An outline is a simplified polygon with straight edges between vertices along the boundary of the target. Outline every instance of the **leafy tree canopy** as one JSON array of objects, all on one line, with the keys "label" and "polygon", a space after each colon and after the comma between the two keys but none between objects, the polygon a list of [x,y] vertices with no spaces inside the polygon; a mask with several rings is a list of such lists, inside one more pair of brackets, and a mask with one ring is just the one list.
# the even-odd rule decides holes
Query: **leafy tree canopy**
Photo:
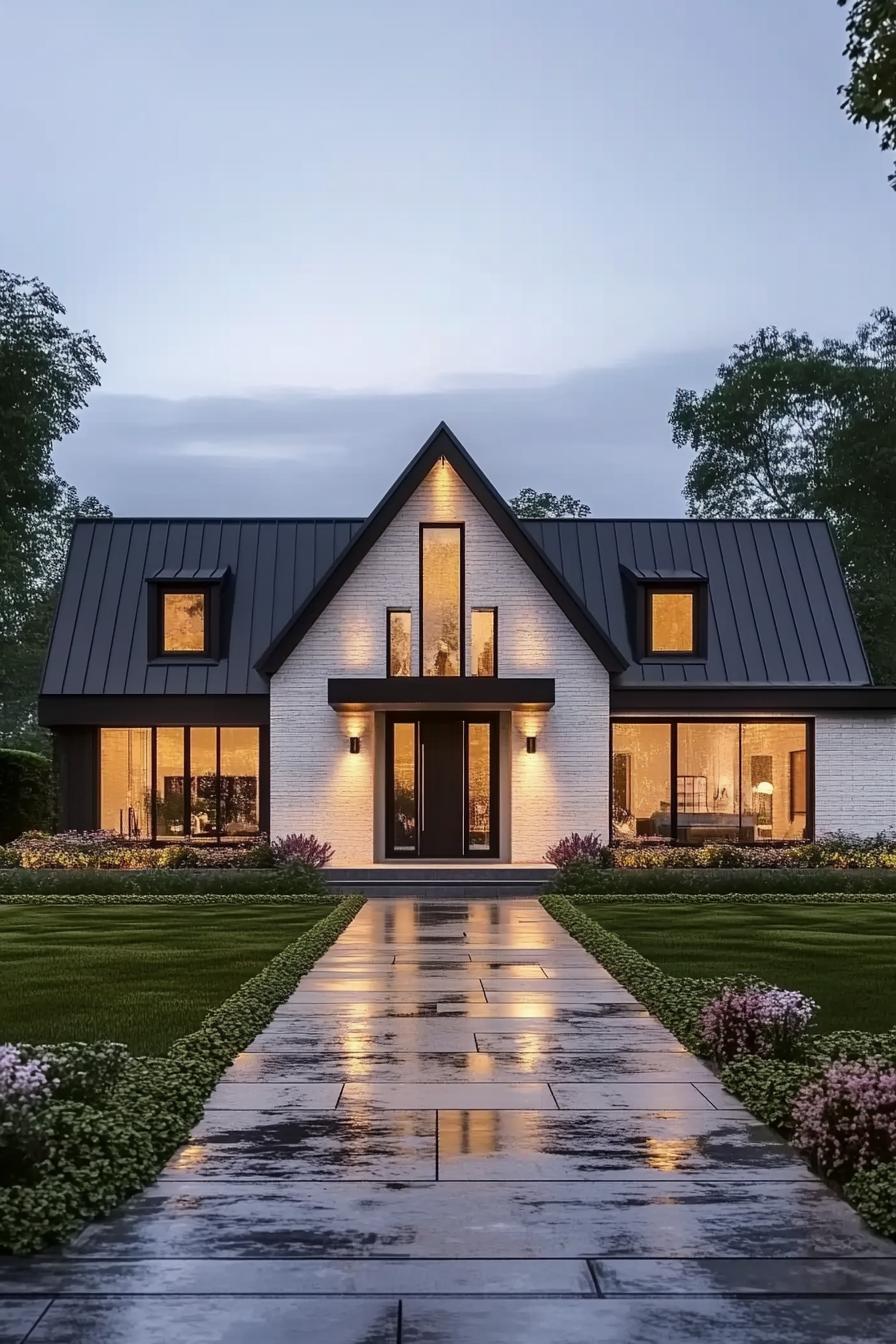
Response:
[{"label": "leafy tree canopy", "polygon": [[[873,128],[880,133],[882,150],[896,150],[896,9],[892,0],[837,0],[841,7],[850,6],[846,21],[847,41],[844,54],[850,61],[851,77],[838,91],[843,97],[842,107],[853,123]],[[888,180],[896,190],[896,167]]]},{"label": "leafy tree canopy", "polygon": [[35,705],[38,678],[72,521],[77,514],[109,514],[93,496],[84,500],[56,474],[51,457],[55,443],[78,427],[78,412],[86,406],[89,391],[99,384],[98,366],[105,360],[97,340],[88,332],[72,332],[64,323],[65,308],[45,283],[0,270],[0,743],[43,746],[43,738],[36,726]]},{"label": "leafy tree canopy", "polygon": [[590,507],[568,494],[557,496],[548,492],[538,492],[528,486],[509,501],[511,508],[518,518],[561,518],[565,517],[582,518],[590,516]]},{"label": "leafy tree canopy", "polygon": [[853,341],[826,339],[817,344],[806,334],[763,327],[719,367],[717,384],[703,394],[679,388],[669,417],[675,444],[695,452],[683,489],[692,517],[750,516],[826,518],[833,529],[876,679],[896,682],[896,313],[886,308],[875,311]]}]

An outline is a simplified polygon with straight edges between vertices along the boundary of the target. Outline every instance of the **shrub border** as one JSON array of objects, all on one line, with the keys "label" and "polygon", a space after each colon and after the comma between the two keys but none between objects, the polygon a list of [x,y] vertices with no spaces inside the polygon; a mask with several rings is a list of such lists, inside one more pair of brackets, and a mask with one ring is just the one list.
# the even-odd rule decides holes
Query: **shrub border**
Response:
[{"label": "shrub border", "polygon": [[[726,985],[732,984],[732,977],[701,979],[669,975],[617,935],[610,932],[564,896],[548,894],[540,898],[543,908],[683,1043],[718,1073],[695,1029],[699,1010]],[[726,1066],[721,1072],[722,1083],[760,1120],[788,1136],[791,1103],[802,1085],[820,1074],[832,1058],[873,1053],[883,1036],[854,1032],[839,1032],[817,1039],[807,1059],[799,1062],[747,1057]],[[856,1173],[842,1186],[827,1182],[855,1208],[875,1231],[896,1239],[896,1161],[876,1164]],[[656,903],[709,903],[711,896],[677,897],[654,897]],[[790,897],[790,904],[837,904],[835,899],[824,901]],[[619,898],[608,896],[607,903],[615,903]],[[601,899],[588,895],[578,899]]]},{"label": "shrub border", "polygon": [[290,944],[206,1016],[198,1029],[174,1042],[165,1056],[132,1058],[104,1107],[64,1102],[47,1106],[45,1136],[52,1154],[42,1179],[31,1185],[0,1188],[0,1249],[22,1255],[71,1236],[86,1220],[104,1214],[151,1181],[178,1146],[186,1140],[216,1082],[235,1057],[269,1023],[277,1007],[292,993],[298,982],[354,918],[365,902],[363,896],[345,896],[330,913]]},{"label": "shrub border", "polygon": [[96,906],[149,905],[194,906],[217,905],[282,905],[286,906],[309,904],[338,906],[340,897],[329,892],[321,894],[307,893],[292,894],[265,892],[255,894],[226,892],[219,893],[199,892],[190,893],[160,892],[101,893],[83,894],[44,892],[0,894],[0,909],[6,906],[26,907],[31,906]]},{"label": "shrub border", "polygon": [[572,903],[585,902],[612,904],[633,902],[648,904],[770,904],[797,905],[896,904],[896,888],[891,892],[852,891],[836,892],[828,891],[812,893],[806,892],[723,892],[719,893],[701,892],[669,892],[665,893],[611,892],[587,893],[562,897]]}]

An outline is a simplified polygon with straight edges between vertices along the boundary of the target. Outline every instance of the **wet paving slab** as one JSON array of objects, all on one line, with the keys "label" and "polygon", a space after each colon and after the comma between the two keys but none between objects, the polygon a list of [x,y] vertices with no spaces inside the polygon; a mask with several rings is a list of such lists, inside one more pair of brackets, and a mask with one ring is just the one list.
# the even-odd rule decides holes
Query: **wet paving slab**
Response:
[{"label": "wet paving slab", "polygon": [[82,1232],[62,1252],[0,1263],[0,1344],[182,1344],[325,1341],[329,1344],[541,1340],[548,1344],[708,1341],[839,1340],[875,1344],[894,1333],[896,1246],[873,1236],[853,1211],[810,1174],[788,1146],[748,1115],[704,1063],[696,1059],[532,900],[426,902],[371,900],[219,1083],[193,1133],[152,1186]]}]

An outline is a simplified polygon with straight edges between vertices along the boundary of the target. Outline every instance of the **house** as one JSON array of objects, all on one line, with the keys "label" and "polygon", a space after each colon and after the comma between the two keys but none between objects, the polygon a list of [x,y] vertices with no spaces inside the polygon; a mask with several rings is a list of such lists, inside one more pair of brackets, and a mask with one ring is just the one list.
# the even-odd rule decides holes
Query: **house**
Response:
[{"label": "house", "polygon": [[775,843],[842,828],[869,834],[896,823],[896,689],[873,686],[831,535],[823,522],[800,520],[518,520],[444,423],[431,437],[368,518],[90,519],[75,526],[41,689],[40,718],[55,734],[64,828],[110,828],[134,839],[220,843],[305,830],[331,841],[341,867],[450,861],[538,865],[549,845],[571,830],[645,841]]}]

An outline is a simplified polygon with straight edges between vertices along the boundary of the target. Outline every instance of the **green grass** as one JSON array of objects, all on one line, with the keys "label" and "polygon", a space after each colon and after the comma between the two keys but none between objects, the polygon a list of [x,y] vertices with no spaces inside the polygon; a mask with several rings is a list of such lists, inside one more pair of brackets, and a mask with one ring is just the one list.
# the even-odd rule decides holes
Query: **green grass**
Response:
[{"label": "green grass", "polygon": [[136,1054],[162,1054],[175,1039],[195,1029],[205,1015],[334,906],[325,902],[292,907],[255,905],[182,907],[157,905],[101,907],[0,907],[0,1041],[55,1042],[106,1038],[124,1042]]},{"label": "green grass", "polygon": [[733,902],[711,905],[582,902],[577,903],[586,914],[623,939],[666,972],[674,975],[711,976],[748,973],[784,987],[803,990],[819,1003],[818,1026],[824,1031],[844,1029],[881,1030],[896,1026],[896,903],[866,905],[744,904]]}]

